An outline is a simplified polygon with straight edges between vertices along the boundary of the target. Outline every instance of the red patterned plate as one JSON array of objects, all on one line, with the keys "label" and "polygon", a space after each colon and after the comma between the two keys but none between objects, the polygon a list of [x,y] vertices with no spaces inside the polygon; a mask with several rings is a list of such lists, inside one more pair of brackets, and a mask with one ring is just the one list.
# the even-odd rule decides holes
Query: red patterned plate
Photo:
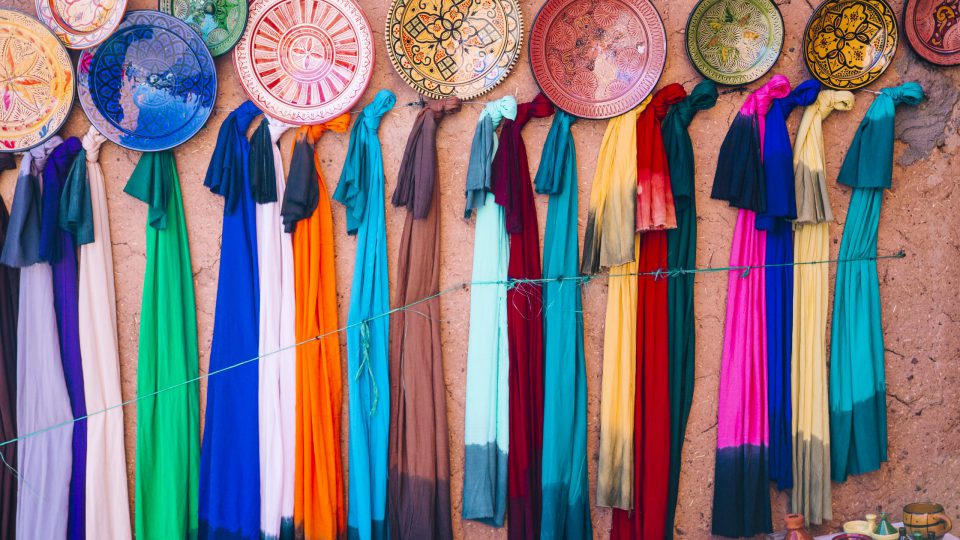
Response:
[{"label": "red patterned plate", "polygon": [[947,66],[960,65],[960,0],[909,0],[904,10],[903,22],[908,42],[917,54],[931,63]]},{"label": "red patterned plate", "polygon": [[288,123],[298,125],[318,124],[334,118],[347,111],[359,100],[371,79],[375,54],[371,29],[359,6],[351,0],[262,0],[251,3],[247,27],[235,48],[234,63],[242,86],[250,98],[265,114]]},{"label": "red patterned plate", "polygon": [[625,113],[643,101],[655,87],[665,66],[666,56],[666,35],[662,21],[655,7],[647,0],[547,0],[534,21],[530,41],[530,62],[537,84],[554,104],[573,115],[584,118],[609,118]]}]

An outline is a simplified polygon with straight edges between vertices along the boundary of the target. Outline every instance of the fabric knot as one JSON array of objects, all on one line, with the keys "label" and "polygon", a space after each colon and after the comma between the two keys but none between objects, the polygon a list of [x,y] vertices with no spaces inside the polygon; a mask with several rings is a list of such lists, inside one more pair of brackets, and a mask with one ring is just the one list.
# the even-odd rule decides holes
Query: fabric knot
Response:
[{"label": "fabric knot", "polygon": [[481,113],[481,117],[488,116],[494,126],[498,126],[504,119],[515,119],[517,115],[517,110],[518,106],[515,98],[511,95],[489,102]]},{"label": "fabric knot", "polygon": [[818,97],[821,87],[821,83],[814,79],[810,79],[795,87],[789,95],[781,99],[786,109],[788,114],[794,107],[801,106],[805,107],[814,103]]},{"label": "fabric knot", "polygon": [[677,103],[684,99],[687,95],[686,91],[680,83],[672,83],[658,90],[647,107],[653,111],[656,121],[661,121],[666,115],[672,105]]},{"label": "fabric knot", "polygon": [[895,105],[903,103],[910,105],[917,105],[924,99],[925,95],[921,85],[916,82],[908,82],[902,85],[894,87],[883,88],[880,94],[891,99]]},{"label": "fabric knot", "polygon": [[251,101],[247,100],[234,110],[237,126],[237,127],[241,134],[245,133],[254,119],[261,114],[261,110]]},{"label": "fabric knot", "polygon": [[515,121],[517,126],[522,128],[531,118],[541,118],[549,116],[554,113],[554,106],[543,93],[539,93],[531,102],[518,105],[516,117]]},{"label": "fabric knot", "polygon": [[91,125],[87,132],[83,137],[82,142],[82,146],[86,154],[86,161],[89,163],[96,163],[99,159],[99,152],[103,144],[107,140],[95,127]]},{"label": "fabric knot", "polygon": [[716,83],[711,80],[704,80],[697,84],[685,99],[670,109],[676,111],[681,127],[689,126],[698,111],[710,109],[716,104],[718,97],[718,93]]},{"label": "fabric knot", "polygon": [[337,117],[323,123],[307,126],[303,126],[298,129],[297,138],[305,137],[310,144],[315,144],[326,131],[345,132],[349,126],[350,118],[350,113],[344,113]]},{"label": "fabric knot", "polygon": [[43,143],[31,149],[25,153],[24,158],[21,163],[20,174],[27,172],[31,175],[38,178],[40,177],[45,166],[49,156],[55,148],[63,143],[63,139],[59,136],[54,136]]},{"label": "fabric knot", "polygon": [[432,112],[437,120],[438,121],[446,115],[457,113],[461,108],[462,104],[460,99],[456,97],[448,97],[438,100],[427,100],[425,104],[425,109]]},{"label": "fabric knot", "polygon": [[848,91],[841,91],[824,89],[820,91],[818,98],[815,104],[817,111],[822,117],[827,117],[832,110],[847,111],[852,109],[855,103],[855,97],[853,93]]},{"label": "fabric knot", "polygon": [[377,131],[383,116],[394,107],[396,100],[395,94],[389,90],[385,89],[381,89],[376,95],[374,99],[364,108],[361,114],[362,125],[366,128],[373,131]]},{"label": "fabric knot", "polygon": [[277,119],[265,117],[264,121],[266,121],[269,130],[271,142],[277,144],[279,140],[286,131],[293,127]]},{"label": "fabric knot", "polygon": [[756,90],[749,96],[741,109],[741,111],[747,114],[756,114],[762,116],[766,114],[775,99],[783,98],[789,94],[791,90],[789,79],[785,76],[778,74],[772,77],[766,84]]}]

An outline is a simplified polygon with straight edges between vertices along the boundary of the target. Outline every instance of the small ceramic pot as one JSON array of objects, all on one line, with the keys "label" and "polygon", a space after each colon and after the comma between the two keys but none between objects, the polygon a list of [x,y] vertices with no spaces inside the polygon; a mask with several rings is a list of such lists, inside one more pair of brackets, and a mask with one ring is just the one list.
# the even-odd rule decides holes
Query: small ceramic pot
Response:
[{"label": "small ceramic pot", "polygon": [[813,540],[813,536],[804,528],[804,516],[801,514],[787,514],[785,517],[785,522],[787,531],[784,540]]},{"label": "small ceramic pot", "polygon": [[926,538],[929,532],[933,532],[935,536],[939,539],[952,529],[952,520],[944,512],[943,505],[927,502],[907,504],[903,509],[903,522],[907,530],[908,534],[912,535],[915,532],[920,532],[922,537]]},{"label": "small ceramic pot", "polygon": [[869,531],[869,522],[862,520],[855,520],[843,523],[843,529],[845,533],[852,533],[867,534]]}]

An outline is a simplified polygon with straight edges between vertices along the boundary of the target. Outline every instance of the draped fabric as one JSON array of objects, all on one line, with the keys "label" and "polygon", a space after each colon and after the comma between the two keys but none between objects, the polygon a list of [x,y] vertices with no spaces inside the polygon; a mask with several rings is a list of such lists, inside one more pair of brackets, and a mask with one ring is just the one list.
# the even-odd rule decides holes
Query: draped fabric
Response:
[{"label": "draped fabric", "polygon": [[546,140],[535,181],[536,191],[550,196],[544,242],[544,279],[555,280],[546,282],[543,289],[544,321],[544,413],[543,433],[541,538],[567,540],[592,538],[593,534],[590,512],[587,455],[587,386],[583,337],[582,299],[578,271],[579,260],[577,231],[578,181],[576,150],[571,128],[576,118],[558,108]]},{"label": "draped fabric", "polygon": [[[520,282],[512,285],[507,292],[507,333],[509,349],[509,431],[510,449],[507,461],[509,526],[508,539],[539,538],[542,501],[541,488],[544,396],[543,359],[544,352],[542,287],[539,283]],[[507,273],[510,280],[541,279],[539,231],[526,151],[521,129],[533,118],[542,118],[553,114],[554,107],[542,92],[531,102],[518,105],[516,119],[504,121],[500,134],[499,145],[493,164],[491,183],[496,203],[503,207],[506,230],[510,236],[510,253]]]},{"label": "draped fabric", "polygon": [[487,104],[480,116],[473,140],[466,181],[467,214],[476,213],[473,266],[470,300],[470,322],[467,356],[467,380],[465,409],[464,476],[462,517],[499,527],[504,523],[507,500],[507,465],[509,441],[509,359],[507,317],[507,288],[509,244],[502,207],[496,203],[491,192],[491,168],[498,144],[496,129],[503,119],[516,119],[517,105],[514,96],[508,96]]},{"label": "draped fabric", "polygon": [[[76,252],[72,235],[59,227],[59,212],[61,195],[71,167],[83,148],[79,138],[71,137],[51,152],[43,171],[42,205],[40,243],[40,258],[51,263],[54,286],[54,302],[57,318],[57,328],[64,374],[71,403],[73,418],[80,419],[87,415],[79,338],[78,313],[78,273]],[[73,423],[72,459],[67,537],[75,539],[84,537],[85,527],[87,424],[84,418]]]},{"label": "draped fabric", "polygon": [[[675,512],[677,501],[683,443],[693,395],[695,378],[695,323],[693,297],[694,274],[682,274],[669,279],[667,299],[668,311],[667,325],[668,343],[668,392],[670,407],[670,456],[664,539],[673,539]],[[706,80],[697,84],[687,97],[671,107],[662,124],[662,136],[669,166],[669,176],[676,209],[677,229],[667,231],[667,267],[672,270],[696,268],[696,249],[697,231],[695,193],[695,160],[688,128],[697,112],[711,108],[716,104],[718,95],[715,82]]]},{"label": "draped fabric", "polygon": [[791,342],[793,303],[793,232],[790,221],[796,218],[796,206],[792,152],[786,121],[794,107],[809,105],[815,100],[820,88],[819,81],[809,80],[800,84],[787,96],[774,100],[767,114],[763,157],[767,199],[767,211],[757,217],[757,227],[766,231],[766,262],[765,279],[767,344],[769,451],[769,477],[781,491],[793,487],[791,424]]},{"label": "draped fabric", "polygon": [[793,489],[791,495],[791,512],[803,514],[808,524],[819,524],[832,519],[830,442],[827,380],[826,331],[828,312],[829,264],[803,264],[830,259],[829,222],[833,220],[826,183],[827,178],[822,123],[832,110],[848,111],[854,106],[854,95],[848,91],[820,90],[816,101],[805,109],[796,137],[793,157],[797,211],[797,219],[794,224],[794,267],[791,389],[792,393],[792,434]]},{"label": "draped fabric", "polygon": [[883,189],[891,187],[895,109],[898,104],[916,105],[924,99],[924,91],[918,83],[907,83],[898,87],[884,88],[871,105],[859,127],[841,168],[838,181],[853,188],[841,243],[835,289],[831,346],[830,390],[830,427],[832,479],[842,483],[850,474],[861,474],[876,470],[887,460],[886,400],[884,369],[884,353],[879,286],[876,265],[877,237]]},{"label": "draped fabric", "polygon": [[288,180],[281,210],[287,231],[292,230],[296,307],[296,340],[299,345],[296,350],[296,430],[294,524],[296,537],[308,540],[340,539],[346,533],[346,514],[343,493],[344,480],[341,459],[341,436],[342,384],[334,257],[333,228],[330,199],[321,171],[320,160],[314,146],[325,131],[345,132],[349,125],[349,113],[322,124],[298,128]]},{"label": "draped fabric", "polygon": [[200,461],[199,511],[199,538],[257,540],[260,535],[259,431],[252,419],[258,417],[257,402],[250,398],[258,392],[258,367],[252,363],[236,365],[258,356],[259,286],[255,204],[251,193],[247,171],[249,147],[245,132],[260,110],[248,100],[228,115],[221,127],[203,185],[224,199],[219,275],[209,371],[218,375],[209,378]]},{"label": "draped fabric", "polygon": [[[639,239],[636,233],[636,120],[649,102],[649,97],[636,108],[609,121],[602,141],[591,193],[581,273],[592,274],[605,264],[609,264],[608,294],[604,326],[603,371],[601,394],[599,461],[596,504],[628,510],[633,508],[634,397],[636,356],[637,264],[635,260]],[[624,231],[629,234],[630,246],[626,246]]]},{"label": "draped fabric", "polygon": [[347,233],[358,237],[347,325],[347,371],[349,407],[349,465],[350,469],[347,526],[350,540],[387,540],[387,455],[389,435],[389,321],[385,314],[389,311],[387,247],[385,225],[385,179],[381,146],[377,133],[382,118],[395,105],[395,95],[388,90],[380,90],[357,118],[351,132],[347,155],[334,198],[346,207]]},{"label": "draped fabric", "polygon": [[[26,152],[22,159],[0,262],[7,266],[20,268],[16,330],[16,434],[22,436],[70,421],[72,413],[60,355],[59,341],[53,338],[57,333],[52,271],[48,264],[40,262],[39,249],[41,208],[40,179],[49,155],[63,141],[55,135],[45,143]],[[4,457],[17,469],[16,534],[10,538],[32,539],[65,538],[67,533],[73,433],[69,425],[28,437],[18,442],[14,456],[4,446]]]},{"label": "draped fabric", "polygon": [[198,391],[198,353],[195,300],[188,239],[178,175],[172,151],[143,154],[123,191],[148,205],[146,232],[146,261],[141,312],[138,357],[136,476],[136,538],[143,539],[193,538],[197,533],[200,438]]},{"label": "draped fabric", "polygon": [[[5,443],[17,437],[16,401],[17,397],[17,328],[20,272],[18,268],[0,265],[0,443]],[[16,530],[17,476],[7,467],[0,467],[0,538],[15,538]],[[4,462],[14,467],[17,463],[17,442],[0,445],[0,456]],[[9,224],[9,215],[4,201],[0,200],[0,251],[2,251]]]},{"label": "draped fabric", "polygon": [[[767,364],[765,296],[765,254],[766,232],[756,228],[756,213],[749,209],[739,209],[734,231],[729,266],[749,266],[749,270],[732,270],[728,272],[728,291],[718,404],[717,445],[712,520],[712,534],[731,537],[750,536],[771,531],[771,515],[768,485],[767,449],[769,438],[767,414]],[[790,88],[788,79],[776,74],[769,82],[748,97],[730,131],[748,129],[754,134],[747,138],[729,131],[719,155],[715,184],[737,175],[729,167],[736,167],[737,156],[762,155],[763,146],[753,147],[754,142],[764,140],[765,128],[764,118],[773,100],[788,95]],[[740,177],[744,185],[765,186],[762,164],[754,170],[746,171]]]},{"label": "draped fabric", "polygon": [[416,303],[415,307],[392,314],[390,322],[390,414],[388,504],[390,519],[390,537],[399,540],[452,539],[446,395],[441,349],[439,288],[440,264],[439,190],[437,185],[436,136],[439,123],[445,116],[460,111],[460,101],[454,97],[439,101],[429,101],[414,122],[400,165],[397,185],[392,198],[393,205],[407,209],[398,255],[394,309]]},{"label": "draped fabric", "polygon": [[294,271],[291,235],[283,230],[280,212],[285,186],[283,163],[277,143],[289,126],[278,121],[264,117],[251,140],[249,165],[250,185],[256,205],[257,253],[260,299],[259,304],[259,367],[258,378],[260,477],[260,529],[263,540],[291,540],[293,536],[296,412],[296,331],[296,306],[294,290]]},{"label": "draped fabric", "polygon": [[[668,481],[670,417],[668,390],[667,278],[647,275],[638,277],[634,411],[634,480],[633,511],[614,509],[611,539],[660,538],[664,535]],[[644,231],[639,240],[637,269],[640,274],[667,270],[667,243],[665,227],[676,226],[674,204],[660,125],[671,105],[687,97],[681,84],[672,83],[655,93],[637,121],[638,231]]]},{"label": "draped fabric", "polygon": [[93,126],[82,139],[84,162],[78,157],[74,166],[83,167],[85,191],[88,195],[92,242],[80,245],[78,310],[79,314],[79,341],[83,366],[84,388],[87,410],[94,414],[87,421],[86,538],[106,538],[122,540],[131,538],[126,460],[124,441],[124,413],[122,407],[110,408],[122,403],[116,315],[116,303],[111,240],[105,181],[98,159],[101,147],[106,140]]}]

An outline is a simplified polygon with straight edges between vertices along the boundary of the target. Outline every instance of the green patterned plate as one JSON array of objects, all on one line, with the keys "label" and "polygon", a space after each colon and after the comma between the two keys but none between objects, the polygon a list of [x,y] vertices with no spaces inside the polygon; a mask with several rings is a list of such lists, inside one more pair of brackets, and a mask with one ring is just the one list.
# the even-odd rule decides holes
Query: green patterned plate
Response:
[{"label": "green patterned plate", "polygon": [[784,38],[783,19],[776,5],[769,0],[701,0],[689,17],[686,29],[687,52],[695,68],[704,76],[720,84],[735,86],[748,84],[761,78],[773,67],[780,55]]},{"label": "green patterned plate", "polygon": [[229,51],[239,40],[246,26],[248,10],[248,0],[159,0],[159,10],[172,15],[184,21],[202,37],[213,56],[219,56]]}]

